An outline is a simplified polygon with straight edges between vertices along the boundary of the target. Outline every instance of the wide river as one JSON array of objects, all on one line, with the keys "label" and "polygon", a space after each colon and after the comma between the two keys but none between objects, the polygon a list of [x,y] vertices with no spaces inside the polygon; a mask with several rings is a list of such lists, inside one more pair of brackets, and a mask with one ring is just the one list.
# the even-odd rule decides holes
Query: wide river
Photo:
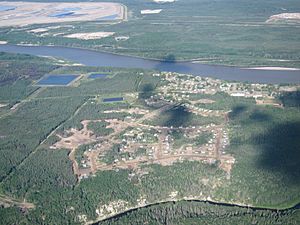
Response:
[{"label": "wide river", "polygon": [[198,63],[186,62],[169,62],[145,59],[134,57],[120,55],[83,49],[63,47],[47,46],[24,46],[10,45],[4,44],[6,45],[0,45],[0,51],[16,53],[23,53],[35,55],[59,57],[89,66],[103,66],[127,68],[131,68],[152,69],[162,71],[167,71],[216,78],[234,81],[247,81],[253,83],[300,83],[300,70],[264,70],[246,69],[235,67],[226,66],[208,65]]}]

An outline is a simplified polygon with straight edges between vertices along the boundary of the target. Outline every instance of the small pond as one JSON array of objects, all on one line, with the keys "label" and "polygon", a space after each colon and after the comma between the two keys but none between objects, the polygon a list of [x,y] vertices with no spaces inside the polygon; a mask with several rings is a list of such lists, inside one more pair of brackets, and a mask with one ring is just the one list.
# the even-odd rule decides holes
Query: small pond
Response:
[{"label": "small pond", "polygon": [[69,84],[79,76],[77,75],[47,75],[47,76],[43,78],[39,81],[38,80],[37,85],[52,85],[65,86]]},{"label": "small pond", "polygon": [[49,17],[51,17],[62,18],[73,15],[75,13],[73,12],[56,12],[58,13],[50,14]]},{"label": "small pond", "polygon": [[102,74],[99,73],[95,74],[90,74],[88,77],[88,78],[93,79],[100,78],[104,78],[108,76],[107,74]]},{"label": "small pond", "polygon": [[0,5],[0,12],[9,11],[9,10],[13,10],[17,7],[12,6]]},{"label": "small pond", "polygon": [[122,101],[125,99],[122,97],[116,97],[112,98],[107,98],[103,99],[103,102],[113,102]]},{"label": "small pond", "polygon": [[116,20],[118,18],[118,14],[114,14],[113,15],[105,16],[98,19],[100,20]]}]

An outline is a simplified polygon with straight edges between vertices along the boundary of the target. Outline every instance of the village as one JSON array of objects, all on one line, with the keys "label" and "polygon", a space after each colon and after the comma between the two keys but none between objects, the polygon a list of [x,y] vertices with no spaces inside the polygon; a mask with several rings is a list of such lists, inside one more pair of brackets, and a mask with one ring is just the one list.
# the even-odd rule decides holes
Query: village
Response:
[{"label": "village", "polygon": [[[115,119],[107,119],[104,121],[107,125],[106,129],[110,129],[114,131],[107,136],[97,137],[88,128],[88,123],[98,121],[82,121],[83,129],[79,130],[73,129],[69,131],[71,135],[66,137],[58,136],[62,139],[51,147],[54,148],[66,148],[71,149],[70,158],[73,163],[73,170],[78,175],[79,179],[86,178],[100,170],[132,169],[137,171],[141,170],[141,165],[159,164],[165,166],[186,160],[193,161],[199,161],[210,164],[218,164],[220,168],[229,174],[232,167],[235,161],[233,157],[226,153],[226,146],[229,145],[229,139],[228,128],[226,127],[227,113],[220,110],[212,110],[200,109],[190,104],[185,104],[186,110],[193,114],[208,117],[220,117],[225,121],[221,125],[212,123],[200,126],[165,126],[153,125],[146,123],[162,114],[174,106],[173,102],[166,99],[168,93],[164,94],[159,90],[156,96],[152,96],[145,101],[149,106],[155,101],[162,101],[165,105],[155,110],[150,110],[140,107],[118,110],[113,110],[103,111],[104,114],[125,112],[126,113],[140,115],[138,119],[134,117],[128,116],[123,120]],[[76,150],[80,145],[91,143],[90,147],[84,152],[82,161],[77,162],[74,155]],[[168,80],[170,84],[169,88],[173,87],[172,80]],[[207,99],[204,102],[210,103]],[[157,96],[162,97],[157,100]],[[180,102],[179,98],[176,102]]]},{"label": "village", "polygon": [[[283,88],[288,89],[292,87],[280,87],[276,85],[238,83],[221,81],[217,79],[198,77],[173,73],[154,73],[153,77],[159,76],[165,85],[161,85],[145,101],[147,107],[143,106],[125,109],[105,110],[102,114],[126,113],[134,116],[128,116],[123,119],[112,118],[103,120],[82,120],[83,130],[70,129],[68,137],[57,136],[61,139],[50,148],[66,148],[71,150],[69,157],[73,163],[73,170],[80,180],[95,174],[97,171],[127,169],[143,174],[142,168],[147,165],[156,164],[167,166],[186,160],[218,165],[218,167],[227,173],[229,179],[230,172],[235,162],[235,158],[226,152],[226,148],[230,143],[228,121],[230,110],[212,109],[208,106],[216,102],[209,97],[221,92],[233,97],[254,98],[257,104],[270,104],[276,107],[281,107],[280,103],[275,101],[275,97]],[[151,124],[151,121],[159,117],[178,105],[182,106],[187,112],[200,118],[216,118],[222,123],[211,123],[203,125],[196,125],[166,126]],[[88,123],[100,122],[106,124],[105,129],[110,130],[109,134],[98,137],[88,128]],[[75,154],[77,149],[83,144],[89,144],[81,159],[77,160]],[[196,94],[200,94],[199,100],[191,97]],[[162,105],[155,109],[151,108],[156,104]]]},{"label": "village", "polygon": [[[80,131],[72,130],[72,136],[65,138],[61,137],[61,141],[55,144],[52,148],[74,148],[74,150],[83,143],[100,141],[84,153],[85,157],[78,164],[73,156],[73,167],[79,178],[85,178],[99,170],[130,169],[138,170],[141,165],[148,165],[156,163],[164,166],[171,165],[176,162],[186,160],[197,161],[201,161],[205,163],[213,164],[219,161],[222,169],[229,173],[235,161],[230,155],[226,154],[226,147],[229,143],[228,132],[223,126],[212,124],[206,126],[192,127],[163,127],[147,125],[141,123],[137,125],[136,121],[127,122],[115,119],[106,120],[109,124],[108,128],[114,127],[114,133],[105,137],[101,137],[97,139],[92,133],[85,128]],[[181,132],[186,140],[180,145],[175,145],[175,141],[173,135],[176,132]],[[196,145],[192,140],[204,134],[208,134],[201,145]],[[117,149],[111,160],[107,159],[107,155],[115,145]]]}]

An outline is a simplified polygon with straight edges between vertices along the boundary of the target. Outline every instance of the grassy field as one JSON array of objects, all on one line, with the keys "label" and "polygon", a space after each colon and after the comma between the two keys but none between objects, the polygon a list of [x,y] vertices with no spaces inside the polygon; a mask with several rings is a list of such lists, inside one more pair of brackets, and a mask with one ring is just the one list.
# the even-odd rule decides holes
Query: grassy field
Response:
[{"label": "grassy field", "polygon": [[[147,0],[119,0],[115,1],[125,4],[128,8],[129,20],[121,23],[97,22],[62,23],[60,27],[43,33],[35,34],[28,31],[38,28],[51,26],[49,24],[41,25],[35,25],[13,29],[9,27],[0,29],[0,40],[15,44],[19,43],[45,45],[50,44],[74,47],[81,47],[130,55],[167,60],[189,60],[194,59],[204,63],[249,66],[271,66],[300,67],[299,23],[289,22],[283,22],[265,23],[271,15],[282,13],[298,12],[300,8],[298,0],[290,0],[286,1],[274,0],[255,1],[247,0],[242,2],[238,0],[213,1],[203,0],[190,0],[180,1],[170,4],[156,4]],[[61,33],[65,35],[80,32],[94,32],[96,31],[115,32],[114,36],[96,40],[81,40],[65,38]],[[141,15],[139,10],[148,9],[158,9],[162,9],[161,14],[151,15]],[[130,37],[124,41],[116,41],[115,37],[121,36]]]}]

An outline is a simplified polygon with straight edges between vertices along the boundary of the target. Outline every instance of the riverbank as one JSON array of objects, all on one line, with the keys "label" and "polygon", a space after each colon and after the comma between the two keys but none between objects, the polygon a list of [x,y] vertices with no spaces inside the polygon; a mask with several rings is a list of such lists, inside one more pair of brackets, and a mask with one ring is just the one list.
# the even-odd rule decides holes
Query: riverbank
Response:
[{"label": "riverbank", "polygon": [[[50,45],[28,44],[10,44],[10,43],[6,41],[2,41],[0,44],[3,44],[19,46],[32,46],[41,47],[45,46],[48,47],[52,47],[71,48],[97,52],[102,53],[106,53],[118,56],[122,56],[142,59],[160,62],[173,63],[190,63],[206,65],[215,66],[224,66],[226,67],[237,68],[255,70],[275,70],[273,71],[282,70],[288,70],[286,71],[293,70],[291,71],[296,70],[296,71],[300,70],[300,68],[292,67],[294,68],[288,67],[271,66],[263,65],[259,64],[259,66],[248,65],[242,64],[233,65],[229,63],[215,63],[215,61],[209,61],[212,60],[218,60],[215,58],[198,58],[182,59],[178,59],[175,57],[171,56],[163,58],[148,57],[142,56],[138,56],[134,54],[128,54],[119,52],[111,51],[101,48],[102,49],[97,49],[86,47],[78,46],[58,45],[48,44]],[[285,62],[290,60],[269,60],[274,62],[276,61]]]},{"label": "riverbank", "polygon": [[249,67],[251,68],[246,68],[246,69],[261,70],[281,70],[292,71],[296,71],[300,70],[299,68],[295,68],[279,67]]},{"label": "riverbank", "polygon": [[97,225],[99,222],[108,221],[108,220],[118,218],[134,211],[137,211],[143,208],[147,208],[160,205],[161,204],[171,203],[186,202],[194,202],[207,203],[213,205],[228,207],[237,207],[245,209],[258,210],[266,210],[274,212],[283,211],[281,212],[300,208],[300,202],[294,205],[284,208],[286,207],[277,207],[259,206],[255,206],[239,203],[227,202],[223,202],[215,201],[211,199],[202,200],[195,198],[182,198],[180,199],[168,199],[160,201],[153,203],[146,204],[141,206],[136,206],[128,208],[125,210],[107,216],[99,217],[98,219],[84,223],[87,225]]}]

